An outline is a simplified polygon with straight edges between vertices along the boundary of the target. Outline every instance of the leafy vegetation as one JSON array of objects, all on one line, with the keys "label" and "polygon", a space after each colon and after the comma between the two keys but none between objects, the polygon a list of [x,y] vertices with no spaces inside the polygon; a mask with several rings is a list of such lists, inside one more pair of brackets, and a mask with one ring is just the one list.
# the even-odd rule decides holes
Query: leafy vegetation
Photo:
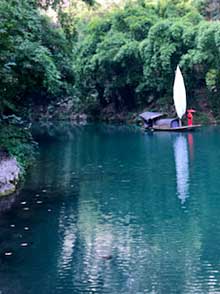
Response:
[{"label": "leafy vegetation", "polygon": [[0,128],[0,150],[7,150],[11,156],[12,156],[16,157],[24,173],[29,166],[34,160],[36,153],[36,144],[33,139],[31,135],[29,130],[25,128],[12,123],[8,124],[9,123],[2,122]]},{"label": "leafy vegetation", "polygon": [[[181,66],[186,82],[190,104],[199,106],[201,98],[213,108],[215,114],[218,115],[220,104],[220,53],[219,49],[220,41],[220,24],[216,21],[220,14],[218,1],[210,0],[162,0],[158,1],[140,0],[123,1],[123,5],[113,5],[106,10],[93,1],[71,0],[67,8],[63,0],[1,0],[0,5],[0,114],[19,113],[25,107],[35,108],[36,105],[48,105],[67,97],[71,99],[75,111],[84,111],[98,113],[104,108],[111,106],[114,111],[132,111],[139,108],[146,107],[151,108],[163,101],[163,105],[172,104],[172,87],[175,69],[178,63]],[[56,12],[54,18],[47,16],[48,12],[52,7]]]},{"label": "leafy vegetation", "polygon": [[69,82],[73,86],[74,80],[73,67],[69,61],[70,55],[72,49],[65,45],[68,43],[61,27],[57,26],[51,22],[49,18],[42,14],[38,9],[34,1],[30,0],[2,0],[0,3],[0,73],[1,100],[0,107],[2,113],[6,108],[16,112],[17,107],[33,102],[38,104],[48,102],[56,96],[69,94]]},{"label": "leafy vegetation", "polygon": [[75,64],[76,84],[82,103],[85,107],[93,107],[101,109],[111,104],[117,112],[122,109],[131,110],[142,107],[152,107],[163,100],[167,106],[172,102],[172,88],[175,70],[177,63],[181,65],[186,81],[190,103],[195,106],[199,103],[199,90],[203,89],[202,93],[206,95],[201,99],[206,99],[216,111],[219,111],[220,102],[219,91],[219,63],[220,59],[219,50],[219,23],[207,21],[204,17],[210,4],[205,1],[167,1],[140,1],[130,2],[122,9],[118,9],[105,13],[105,17],[97,15],[89,20],[84,27],[83,32],[80,31],[81,36],[77,43],[76,60]]}]

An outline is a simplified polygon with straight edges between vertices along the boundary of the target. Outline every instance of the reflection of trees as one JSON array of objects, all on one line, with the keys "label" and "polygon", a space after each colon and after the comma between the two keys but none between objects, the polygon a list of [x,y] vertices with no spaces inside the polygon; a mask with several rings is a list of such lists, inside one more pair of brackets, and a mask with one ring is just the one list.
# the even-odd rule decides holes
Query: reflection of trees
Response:
[{"label": "reflection of trees", "polygon": [[[30,175],[30,180],[32,187],[37,189],[41,188],[50,187],[54,190],[59,191],[63,190],[64,191],[72,185],[72,181],[74,177],[73,173],[76,168],[75,160],[77,157],[76,151],[78,147],[81,130],[81,127],[71,127],[71,125],[64,125],[53,125],[52,131],[47,125],[36,130],[35,131],[36,138],[40,138],[39,147],[40,145],[40,152],[39,159],[37,164]],[[51,134],[48,137],[48,132]]]},{"label": "reflection of trees", "polygon": [[79,293],[87,291],[102,293],[144,293],[143,289],[151,293],[214,293],[219,287],[219,251],[218,247],[220,236],[213,226],[220,227],[219,212],[220,205],[217,181],[218,169],[216,161],[220,153],[209,152],[209,145],[217,145],[215,137],[208,136],[202,143],[203,148],[196,143],[199,135],[195,134],[194,163],[190,162],[190,173],[188,191],[190,195],[183,210],[176,195],[176,171],[173,150],[173,140],[175,136],[168,134],[141,135],[131,131],[109,127],[87,127],[77,132],[70,130],[72,135],[67,139],[52,145],[48,142],[43,145],[41,161],[32,177],[35,187],[49,185],[62,196],[63,202],[59,209],[59,222],[55,233],[58,240],[58,253],[56,257],[57,287],[66,287]]},{"label": "reflection of trees", "polygon": [[[203,290],[203,282],[198,280],[199,270],[201,263],[200,259],[202,246],[200,225],[197,217],[186,214],[180,207],[176,195],[176,180],[171,137],[161,137],[156,136],[143,138],[133,134],[132,144],[122,133],[117,137],[117,133],[112,132],[110,137],[105,131],[98,129],[95,135],[85,132],[82,139],[78,139],[74,149],[78,156],[75,164],[80,175],[80,192],[77,203],[77,207],[67,202],[62,208],[60,215],[60,227],[59,232],[61,236],[60,251],[57,267],[60,284],[67,276],[73,278],[70,287],[82,291],[95,289],[100,293],[137,293],[146,289],[160,293],[172,293],[174,280],[177,292],[195,293]],[[164,159],[160,171],[155,164],[159,151]],[[116,148],[113,143],[116,138],[119,143]],[[146,139],[146,146],[142,143]],[[134,157],[130,156],[132,151]]]},{"label": "reflection of trees", "polygon": [[[100,186],[87,184],[81,186],[81,193],[79,203],[79,211],[78,226],[80,238],[80,244],[83,244],[83,251],[82,260],[76,259],[76,263],[80,262],[82,268],[75,273],[76,277],[89,281],[94,288],[100,287],[100,282],[103,286],[103,294],[105,288],[110,289],[112,284],[114,287],[111,293],[136,293],[140,292],[144,289],[159,291],[162,293],[172,293],[172,284],[171,280],[175,279],[180,291],[192,283],[188,281],[196,280],[197,270],[200,260],[199,261],[201,246],[199,235],[197,220],[188,219],[186,225],[182,224],[181,215],[174,221],[172,217],[158,211],[158,205],[153,205],[153,198],[150,202],[137,204],[135,199],[126,216],[125,211],[128,203],[123,202],[115,197],[111,207],[111,201],[94,194],[89,191],[101,191],[105,193],[102,188],[105,183],[101,182]],[[108,263],[103,260],[102,256],[112,256],[112,260]],[[174,215],[178,214],[175,207],[170,203],[172,205],[171,209]],[[150,204],[151,212],[148,211],[146,204]],[[126,191],[124,200],[130,196]],[[147,192],[147,184],[143,189]]]}]

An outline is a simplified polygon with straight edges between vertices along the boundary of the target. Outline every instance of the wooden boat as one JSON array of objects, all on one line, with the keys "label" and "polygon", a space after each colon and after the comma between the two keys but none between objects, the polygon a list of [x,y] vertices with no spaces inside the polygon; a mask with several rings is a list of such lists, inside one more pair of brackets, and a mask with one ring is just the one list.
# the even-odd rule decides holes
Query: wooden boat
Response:
[{"label": "wooden boat", "polygon": [[186,112],[186,92],[183,77],[180,70],[179,66],[177,66],[173,90],[173,95],[174,103],[176,111],[178,117],[176,118],[162,118],[166,115],[164,113],[150,112],[145,112],[139,115],[144,121],[144,126],[145,130],[154,131],[184,132],[188,131],[192,131],[202,126],[200,124],[183,126],[181,120],[183,116]]},{"label": "wooden boat", "polygon": [[200,124],[188,126],[189,125],[185,126],[179,124],[179,118],[163,118],[167,115],[163,113],[145,112],[138,115],[143,119],[144,123],[144,130],[147,131],[160,131],[179,132],[186,132],[193,131],[201,126]]},{"label": "wooden boat", "polygon": [[200,124],[196,124],[198,125],[186,126],[174,127],[172,128],[164,126],[154,126],[151,128],[147,130],[157,131],[161,131],[178,132],[182,132],[193,131],[198,128],[202,126]]}]

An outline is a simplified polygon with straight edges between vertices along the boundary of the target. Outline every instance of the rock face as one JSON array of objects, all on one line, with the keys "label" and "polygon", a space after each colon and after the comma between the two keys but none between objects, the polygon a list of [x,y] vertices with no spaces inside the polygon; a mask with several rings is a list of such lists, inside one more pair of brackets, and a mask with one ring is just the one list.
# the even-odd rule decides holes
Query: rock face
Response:
[{"label": "rock face", "polygon": [[5,157],[7,158],[0,159],[0,196],[5,196],[15,192],[17,183],[18,183],[19,177],[21,173],[21,170],[18,163],[15,158]]},{"label": "rock face", "polygon": [[29,119],[32,121],[69,121],[69,120],[74,122],[79,123],[85,124],[89,118],[88,117],[85,113],[77,111],[74,106],[73,98],[71,97],[67,97],[63,99],[59,99],[59,102],[51,103],[50,105],[40,106],[34,106],[33,110],[29,113]]}]

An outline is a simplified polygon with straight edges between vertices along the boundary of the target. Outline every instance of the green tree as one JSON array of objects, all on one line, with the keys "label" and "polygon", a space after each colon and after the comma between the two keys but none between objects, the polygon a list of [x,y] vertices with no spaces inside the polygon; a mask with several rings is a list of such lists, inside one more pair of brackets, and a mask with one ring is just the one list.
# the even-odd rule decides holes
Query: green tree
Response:
[{"label": "green tree", "polygon": [[[0,106],[1,111],[8,108],[15,110],[17,105],[23,105],[30,102],[30,97],[34,97],[34,102],[38,102],[35,98],[45,97],[52,98],[58,95],[65,95],[69,82],[73,85],[73,68],[71,59],[72,55],[72,46],[70,49],[69,42],[61,27],[51,22],[47,17],[40,14],[35,2],[31,0],[8,0],[10,1],[2,0],[0,3],[0,72],[1,101]],[[42,98],[38,101],[42,104]]]},{"label": "green tree", "polygon": [[196,34],[195,43],[194,47],[184,56],[182,61],[184,66],[193,70],[194,74],[194,82],[198,81],[196,87],[205,87],[206,85],[208,91],[209,99],[216,114],[219,112],[220,102],[220,53],[219,49],[220,43],[220,24],[217,22],[210,22],[204,21],[201,22]]},{"label": "green tree", "polygon": [[157,101],[161,97],[171,96],[172,86],[172,82],[177,64],[182,62],[185,55],[195,47],[196,32],[202,18],[194,6],[190,5],[189,1],[160,1],[153,3],[149,3],[141,1],[126,4],[124,9],[112,10],[104,15],[94,17],[87,25],[77,45],[78,46],[75,65],[76,71],[77,88],[82,96],[83,105],[94,105],[104,107],[109,104],[113,104],[116,109],[133,109],[141,105],[145,106]]}]

